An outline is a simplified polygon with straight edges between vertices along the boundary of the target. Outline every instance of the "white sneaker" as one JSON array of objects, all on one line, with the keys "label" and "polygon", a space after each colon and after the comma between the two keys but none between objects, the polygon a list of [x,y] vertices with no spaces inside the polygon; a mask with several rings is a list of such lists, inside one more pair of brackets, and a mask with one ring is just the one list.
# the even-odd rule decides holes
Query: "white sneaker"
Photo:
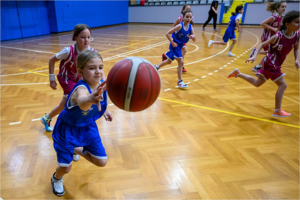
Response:
[{"label": "white sneaker", "polygon": [[261,69],[261,64],[260,66],[259,64],[255,66],[252,70],[257,72],[258,71]]},{"label": "white sneaker", "polygon": [[230,52],[228,52],[227,55],[229,57],[235,57],[235,54],[233,54]]},{"label": "white sneaker", "polygon": [[77,162],[79,159],[79,155],[74,153],[73,154],[73,161]]},{"label": "white sneaker", "polygon": [[208,47],[210,47],[213,43],[215,41],[211,40],[210,40],[208,44]]},{"label": "white sneaker", "polygon": [[186,84],[181,80],[182,81],[178,82],[177,86],[180,88],[187,88],[189,86]]},{"label": "white sneaker", "polygon": [[250,54],[250,57],[249,58],[253,57],[254,54],[256,50],[256,48],[253,48]]},{"label": "white sneaker", "polygon": [[159,65],[154,65],[155,68],[158,72],[159,68]]},{"label": "white sneaker", "polygon": [[63,186],[63,178],[59,179],[56,179],[55,177],[56,171],[53,175],[52,179],[51,177],[51,182],[53,190],[53,193],[58,196],[63,196],[65,193]]}]

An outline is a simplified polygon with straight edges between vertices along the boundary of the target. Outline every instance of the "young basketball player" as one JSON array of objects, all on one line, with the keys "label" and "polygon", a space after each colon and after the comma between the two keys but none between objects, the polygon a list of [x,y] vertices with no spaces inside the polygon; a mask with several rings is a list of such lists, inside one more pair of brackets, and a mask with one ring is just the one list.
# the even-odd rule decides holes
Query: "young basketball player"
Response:
[{"label": "young basketball player", "polygon": [[72,39],[77,42],[75,44],[69,47],[65,47],[62,51],[50,57],[49,62],[49,71],[50,87],[55,90],[57,85],[54,72],[55,62],[60,61],[59,72],[57,75],[57,78],[64,92],[63,97],[59,105],[52,109],[53,110],[40,119],[43,124],[44,124],[46,131],[50,132],[54,130],[53,129],[50,124],[52,118],[60,113],[64,109],[64,105],[68,96],[68,95],[73,88],[76,83],[80,80],[80,76],[77,76],[76,65],[76,58],[79,53],[86,49],[94,50],[89,45],[91,38],[91,29],[87,25],[83,24],[79,24],[75,26]]},{"label": "young basketball player", "polygon": [[231,52],[233,48],[237,41],[236,42],[235,29],[238,29],[239,33],[240,31],[240,29],[239,22],[241,18],[244,11],[244,10],[243,6],[237,6],[234,14],[233,12],[231,17],[228,28],[227,28],[223,37],[223,41],[216,41],[210,40],[208,44],[208,48],[209,47],[213,44],[215,44],[226,45],[229,39],[233,42],[230,47],[229,52],[228,51],[227,56],[236,56]]},{"label": "young basketball player", "polygon": [[58,196],[62,196],[65,192],[63,186],[63,176],[71,170],[74,151],[96,166],[103,167],[107,164],[107,156],[104,148],[102,144],[97,125],[95,121],[104,115],[106,121],[112,121],[112,117],[111,113],[107,111],[107,102],[108,98],[106,90],[106,81],[103,81],[104,75],[102,58],[97,52],[89,50],[83,50],[77,57],[77,69],[82,78],[74,87],[69,94],[65,104],[65,108],[59,115],[52,134],[54,146],[54,148],[57,154],[57,162],[58,166],[51,179],[51,183],[53,188],[53,193]]},{"label": "young basketball player", "polygon": [[280,28],[280,32],[274,35],[268,40],[259,45],[253,56],[246,61],[253,63],[255,60],[259,51],[265,46],[270,45],[268,52],[263,61],[262,68],[255,74],[259,77],[256,79],[251,76],[242,73],[237,69],[230,73],[228,77],[239,77],[247,81],[253,85],[258,87],[264,84],[269,78],[276,83],[278,87],[275,98],[275,109],[273,113],[273,117],[287,117],[292,114],[286,112],[282,110],[281,106],[284,93],[287,85],[284,79],[285,73],[281,73],[281,67],[286,57],[291,50],[294,49],[295,61],[295,65],[298,70],[299,68],[299,40],[300,34],[298,30],[299,28],[299,11],[289,11],[285,16],[283,20],[282,26]]},{"label": "young basketball player", "polygon": [[[187,10],[191,10],[191,6],[189,4],[185,4],[182,9],[181,14],[175,22],[174,21],[173,27],[174,27],[183,22],[184,22],[183,15],[183,13]],[[184,57],[187,51],[186,44],[184,44],[181,50],[182,52],[182,57],[184,60]],[[167,58],[165,52],[162,56],[162,61],[166,60]],[[192,21],[190,22],[194,28],[194,19],[192,16]],[[186,70],[183,65],[182,72],[186,72]]]},{"label": "young basketball player", "polygon": [[[184,44],[187,43],[191,38],[195,43],[196,39],[196,38],[194,34],[194,29],[192,25],[190,23],[192,19],[192,11],[190,10],[186,10],[183,15],[184,21],[184,22],[179,24],[171,29],[166,33],[166,36],[170,42],[169,51],[170,49],[170,51],[166,53],[167,59],[162,62],[162,63],[158,65],[153,65],[155,66],[157,70],[162,67],[166,65],[171,64],[174,59],[176,59],[178,63],[177,73],[178,77],[178,81],[177,86],[180,88],[186,88],[189,86],[183,82],[182,79],[182,68],[184,64],[183,58],[181,50],[182,49]],[[172,33],[172,38],[171,36]]]},{"label": "young basketball player", "polygon": [[[272,13],[272,15],[261,23],[261,27],[262,25],[264,28],[263,33],[261,37],[261,41],[264,42],[266,41],[278,32],[282,20],[282,16],[285,11],[287,6],[286,2],[282,1],[280,2],[273,2],[268,4],[267,11],[273,12]],[[253,71],[258,71],[261,67],[263,60],[261,60],[260,63],[253,68]],[[268,51],[269,47],[269,45],[268,45],[263,48],[265,50],[258,53],[266,55]],[[253,57],[256,48],[253,48],[250,54],[250,58]]]}]

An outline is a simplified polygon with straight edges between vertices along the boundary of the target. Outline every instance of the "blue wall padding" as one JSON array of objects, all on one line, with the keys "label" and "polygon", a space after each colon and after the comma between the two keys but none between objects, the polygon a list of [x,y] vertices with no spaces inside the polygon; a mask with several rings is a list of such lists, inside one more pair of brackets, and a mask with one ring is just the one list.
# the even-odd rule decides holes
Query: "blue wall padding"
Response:
[{"label": "blue wall padding", "polygon": [[17,4],[18,9],[20,18],[20,22],[22,30],[23,37],[37,36],[39,35],[50,34],[49,24],[47,10],[46,1],[18,1]]},{"label": "blue wall padding", "polygon": [[[97,27],[117,24],[124,23],[128,23],[128,1],[55,1],[55,5],[57,24],[57,32],[68,31],[73,30],[75,25],[80,23],[85,24],[92,28]],[[51,28],[51,32],[55,32],[55,30]]]},{"label": "blue wall padding", "polygon": [[1,1],[1,41],[3,40],[7,40],[19,38],[22,38],[22,34],[21,32],[19,20],[16,3],[15,1]]}]

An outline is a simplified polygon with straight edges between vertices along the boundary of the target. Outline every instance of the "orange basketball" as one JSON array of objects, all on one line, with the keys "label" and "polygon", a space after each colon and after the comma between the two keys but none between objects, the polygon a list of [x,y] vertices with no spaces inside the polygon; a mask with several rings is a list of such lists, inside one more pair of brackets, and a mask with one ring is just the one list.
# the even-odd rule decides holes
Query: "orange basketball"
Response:
[{"label": "orange basketball", "polygon": [[157,71],[152,64],[148,61],[142,58],[138,57],[128,57],[116,63],[110,71],[107,77],[107,93],[111,100],[117,107],[126,111],[135,112],[144,110],[152,105],[156,100],[160,93],[161,85],[160,77]]}]

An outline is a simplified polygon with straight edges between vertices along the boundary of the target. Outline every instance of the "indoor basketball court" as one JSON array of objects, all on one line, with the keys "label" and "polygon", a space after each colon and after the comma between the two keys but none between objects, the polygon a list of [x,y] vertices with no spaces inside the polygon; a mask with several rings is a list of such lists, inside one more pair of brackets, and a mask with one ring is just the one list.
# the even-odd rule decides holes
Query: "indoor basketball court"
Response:
[{"label": "indoor basketball court", "polygon": [[[245,63],[252,49],[259,44],[262,28],[257,26],[241,26],[241,32],[236,32],[237,43],[233,50],[235,57],[226,57],[231,41],[225,45],[214,45],[208,48],[209,39],[221,41],[227,26],[219,24],[215,33],[212,26],[207,26],[204,32],[197,23],[195,27],[196,43],[190,40],[187,44],[187,53],[184,59],[184,66],[187,71],[181,77],[189,87],[185,89],[177,88],[177,62],[162,68],[158,71],[161,81],[161,90],[158,98],[152,106],[142,112],[127,112],[118,108],[110,101],[107,109],[113,114],[113,122],[107,122],[101,117],[97,122],[102,142],[108,157],[107,165],[101,169],[82,158],[72,164],[72,170],[64,176],[65,199],[299,199],[299,73],[294,64],[294,51],[289,54],[282,67],[287,85],[282,104],[284,109],[292,114],[289,118],[272,118],[277,87],[270,79],[262,87],[256,88],[242,79],[228,78],[228,74],[237,68],[243,73],[254,76],[252,69],[263,57],[259,54],[254,64]],[[64,48],[73,44],[71,31],[54,34],[3,41],[1,45],[1,199],[53,199],[60,198],[53,194],[50,179],[57,165],[51,132],[47,132],[39,119],[61,101],[63,91],[59,84],[57,90],[49,88],[48,67],[49,58]],[[92,40],[90,44],[103,58],[104,70],[106,77],[115,63],[127,57],[140,57],[149,61],[153,64],[159,64],[163,53],[167,52],[170,44],[165,35],[172,24],[150,24],[129,23],[91,29]],[[59,61],[55,66],[55,73],[58,73]],[[55,126],[56,116],[51,123]]]}]

